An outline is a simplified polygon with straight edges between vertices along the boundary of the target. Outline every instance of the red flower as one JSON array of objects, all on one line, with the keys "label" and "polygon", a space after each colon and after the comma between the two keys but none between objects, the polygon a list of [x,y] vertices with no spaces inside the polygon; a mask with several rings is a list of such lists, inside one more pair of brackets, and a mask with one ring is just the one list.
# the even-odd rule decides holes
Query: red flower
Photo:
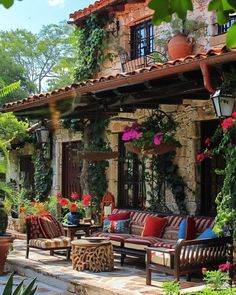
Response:
[{"label": "red flower", "polygon": [[207,269],[206,268],[202,268],[202,272],[203,274],[207,272]]},{"label": "red flower", "polygon": [[23,207],[20,209],[21,213],[25,213],[26,209],[26,207]]},{"label": "red flower", "polygon": [[197,154],[197,160],[201,162],[202,161],[205,159],[206,155],[203,153],[199,153],[201,154]]},{"label": "red flower", "polygon": [[67,205],[68,203],[68,199],[64,198],[61,198],[60,203],[61,206],[63,207]]},{"label": "red flower", "polygon": [[236,118],[236,112],[233,112],[231,116],[235,118]]},{"label": "red flower", "polygon": [[234,119],[231,117],[224,119],[221,125],[223,129],[227,129],[233,125],[234,123]]},{"label": "red flower", "polygon": [[206,138],[205,141],[205,145],[209,146],[207,147],[211,146],[211,142],[210,138]]},{"label": "red flower", "polygon": [[79,198],[79,196],[77,192],[72,192],[71,194],[71,198],[74,200],[78,200]]},{"label": "red flower", "polygon": [[69,207],[69,210],[72,211],[76,211],[78,207],[77,206],[75,203],[71,203]]},{"label": "red flower", "polygon": [[224,272],[232,268],[232,264],[228,263],[223,264],[219,265],[219,270],[223,272]]},{"label": "red flower", "polygon": [[87,195],[84,195],[82,202],[82,204],[85,208],[86,207],[88,206],[90,201],[92,198],[93,197],[89,194],[85,194]]}]

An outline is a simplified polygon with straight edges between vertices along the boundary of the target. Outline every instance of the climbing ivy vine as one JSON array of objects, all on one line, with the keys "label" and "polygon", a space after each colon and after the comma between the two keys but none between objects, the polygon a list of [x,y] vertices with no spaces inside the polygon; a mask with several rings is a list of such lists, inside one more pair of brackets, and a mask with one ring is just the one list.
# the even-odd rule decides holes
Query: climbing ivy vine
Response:
[{"label": "climbing ivy vine", "polygon": [[35,190],[36,196],[36,201],[38,201],[42,202],[46,200],[50,192],[52,184],[52,179],[53,171],[50,164],[51,161],[48,158],[48,147],[47,146],[36,149],[35,153],[33,157],[33,161],[35,170],[34,175]]},{"label": "climbing ivy vine", "polygon": [[87,80],[93,76],[102,64],[106,59],[112,59],[111,54],[104,54],[107,44],[108,34],[104,28],[109,19],[99,17],[95,14],[91,14],[91,15],[86,21],[84,27],[76,29],[78,48],[78,57],[74,75],[76,81],[83,81]]}]

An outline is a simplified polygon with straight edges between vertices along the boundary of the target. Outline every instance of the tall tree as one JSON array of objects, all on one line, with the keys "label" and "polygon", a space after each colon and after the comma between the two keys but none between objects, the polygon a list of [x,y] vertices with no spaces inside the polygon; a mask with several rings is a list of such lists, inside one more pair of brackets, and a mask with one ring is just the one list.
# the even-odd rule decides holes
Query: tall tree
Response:
[{"label": "tall tree", "polygon": [[73,28],[68,26],[63,21],[57,25],[53,24],[45,26],[40,30],[39,34],[35,34],[23,29],[18,29],[14,31],[0,31],[0,52],[6,52],[16,63],[24,68],[26,72],[26,78],[36,85],[38,93],[42,91],[42,87],[46,84],[47,79],[56,79],[60,78],[60,73],[55,72],[63,67],[58,65],[62,64],[62,60],[71,57],[73,51],[71,47],[70,38]]}]

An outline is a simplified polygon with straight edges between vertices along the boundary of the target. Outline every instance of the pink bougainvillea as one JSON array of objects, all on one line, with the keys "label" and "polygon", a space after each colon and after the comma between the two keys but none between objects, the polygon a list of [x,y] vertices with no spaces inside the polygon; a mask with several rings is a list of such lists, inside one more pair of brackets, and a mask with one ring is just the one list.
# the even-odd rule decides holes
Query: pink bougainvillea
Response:
[{"label": "pink bougainvillea", "polygon": [[162,142],[164,134],[162,132],[158,132],[158,133],[154,135],[153,140],[154,144],[156,145],[160,145],[161,141]]},{"label": "pink bougainvillea", "polygon": [[79,196],[77,192],[72,192],[71,195],[71,199],[76,200],[80,199],[79,198]]}]

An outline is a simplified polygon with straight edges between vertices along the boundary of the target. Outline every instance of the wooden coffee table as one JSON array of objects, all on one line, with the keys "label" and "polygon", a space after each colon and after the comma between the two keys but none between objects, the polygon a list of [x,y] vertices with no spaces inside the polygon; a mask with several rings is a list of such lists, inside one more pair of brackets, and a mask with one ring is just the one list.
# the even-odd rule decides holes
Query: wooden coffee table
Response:
[{"label": "wooden coffee table", "polygon": [[72,248],[72,261],[73,269],[80,271],[86,270],[86,269],[94,272],[111,271],[114,269],[114,257],[113,252],[112,245],[110,241],[106,239],[96,238],[89,238],[87,241],[85,237],[85,239],[75,240],[71,242]]},{"label": "wooden coffee table", "polygon": [[70,237],[71,239],[72,240],[73,240],[75,236],[77,231],[84,231],[86,234],[86,236],[90,236],[90,234],[94,231],[98,230],[101,226],[99,225],[93,225],[89,223],[81,223],[77,225],[74,225],[62,224],[65,231],[66,236]]}]

